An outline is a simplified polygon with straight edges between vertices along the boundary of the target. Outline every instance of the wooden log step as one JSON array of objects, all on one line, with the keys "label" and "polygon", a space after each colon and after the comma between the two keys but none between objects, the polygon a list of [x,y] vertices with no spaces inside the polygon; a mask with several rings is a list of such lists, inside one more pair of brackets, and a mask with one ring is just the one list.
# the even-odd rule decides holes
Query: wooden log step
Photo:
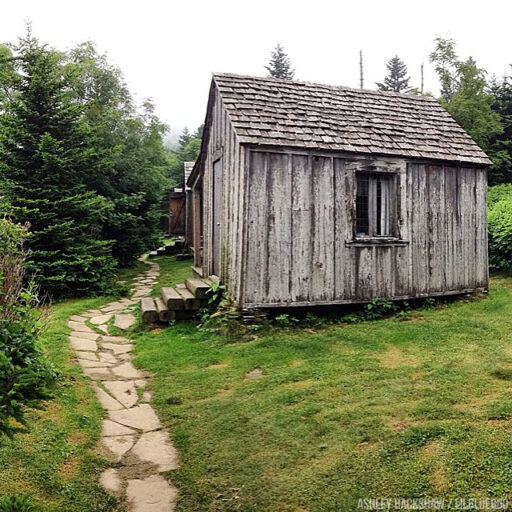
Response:
[{"label": "wooden log step", "polygon": [[176,261],[181,261],[185,260],[193,258],[192,257],[192,255],[188,253],[182,253],[180,254],[176,254]]},{"label": "wooden log step", "polygon": [[188,279],[184,282],[187,288],[197,299],[207,299],[207,293],[210,287],[207,283],[202,280],[198,279]]},{"label": "wooden log step", "polygon": [[184,302],[185,306],[185,310],[197,310],[201,308],[201,301],[194,296],[186,286],[185,284],[178,284],[175,288],[178,293],[182,298]]},{"label": "wooden log step", "polygon": [[166,254],[166,249],[165,247],[161,247],[157,249],[157,253],[158,255],[162,255]]},{"label": "wooden log step", "polygon": [[175,311],[175,319],[178,320],[184,320],[193,319],[195,316],[197,311],[195,310],[183,310],[181,311]]},{"label": "wooden log step", "polygon": [[163,287],[161,290],[161,296],[164,303],[169,310],[181,310],[185,309],[185,305],[184,301],[182,297],[174,288],[168,287]]},{"label": "wooden log step", "polygon": [[151,251],[149,254],[149,258],[152,258],[158,256],[158,252],[156,251]]},{"label": "wooden log step", "polygon": [[175,311],[169,310],[162,299],[162,298],[158,297],[153,301],[155,302],[156,310],[158,314],[158,319],[162,322],[172,322],[175,318]]},{"label": "wooden log step", "polygon": [[153,323],[158,321],[159,317],[154,299],[147,297],[141,299],[141,308],[142,318],[143,322],[149,323]]}]

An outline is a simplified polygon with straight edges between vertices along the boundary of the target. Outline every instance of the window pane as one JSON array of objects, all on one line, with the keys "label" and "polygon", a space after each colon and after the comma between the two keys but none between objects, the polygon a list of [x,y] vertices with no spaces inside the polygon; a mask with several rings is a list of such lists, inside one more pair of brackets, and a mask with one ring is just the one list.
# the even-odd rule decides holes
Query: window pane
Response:
[{"label": "window pane", "polygon": [[368,235],[369,233],[369,179],[368,175],[360,174],[356,174],[357,182],[356,209],[356,235]]},{"label": "window pane", "polygon": [[377,184],[376,191],[377,195],[376,202],[377,203],[376,222],[377,230],[376,235],[385,236],[391,236],[391,221],[390,206],[391,202],[392,176],[376,176]]}]

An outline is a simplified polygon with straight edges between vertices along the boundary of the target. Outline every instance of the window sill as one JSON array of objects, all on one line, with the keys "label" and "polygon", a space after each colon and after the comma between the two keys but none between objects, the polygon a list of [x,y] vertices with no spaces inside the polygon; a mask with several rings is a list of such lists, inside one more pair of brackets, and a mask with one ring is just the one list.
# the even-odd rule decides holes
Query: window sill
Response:
[{"label": "window sill", "polygon": [[359,237],[352,240],[345,241],[346,246],[355,247],[382,246],[405,246],[409,244],[409,241],[400,239],[393,237]]}]

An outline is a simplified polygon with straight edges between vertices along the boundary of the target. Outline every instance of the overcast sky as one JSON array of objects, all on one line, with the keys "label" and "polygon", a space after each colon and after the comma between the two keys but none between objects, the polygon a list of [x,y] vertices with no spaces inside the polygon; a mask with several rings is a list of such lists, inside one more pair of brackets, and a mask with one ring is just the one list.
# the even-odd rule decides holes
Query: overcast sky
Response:
[{"label": "overcast sky", "polygon": [[280,42],[288,53],[296,70],[296,78],[301,80],[357,87],[359,83],[359,49],[364,53],[365,87],[374,89],[374,83],[383,79],[386,61],[397,53],[408,65],[412,86],[419,86],[421,62],[425,61],[425,89],[438,94],[438,85],[428,58],[436,35],[456,39],[460,57],[474,56],[480,66],[499,76],[507,73],[512,62],[511,28],[512,3],[505,0],[474,1],[470,0],[392,0],[310,1],[254,0],[250,2],[241,0],[143,0],[91,0],[78,2],[71,0],[2,0],[0,10],[0,42],[13,41],[24,32],[25,21],[31,20],[35,36],[62,50],[86,40],[94,40],[99,50],[108,54],[110,61],[121,68],[131,91],[137,99],[153,97],[159,115],[175,133],[184,127],[195,128],[203,122],[211,73],[216,71],[265,76],[264,67],[275,44]]}]

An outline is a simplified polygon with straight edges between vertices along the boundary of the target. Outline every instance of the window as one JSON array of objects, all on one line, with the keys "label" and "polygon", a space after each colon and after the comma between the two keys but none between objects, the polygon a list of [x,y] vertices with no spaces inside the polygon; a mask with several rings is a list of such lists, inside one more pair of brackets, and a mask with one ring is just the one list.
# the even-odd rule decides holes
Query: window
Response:
[{"label": "window", "polygon": [[356,237],[390,237],[394,235],[395,201],[395,174],[375,174],[358,172],[356,175],[356,227],[355,231]]}]

